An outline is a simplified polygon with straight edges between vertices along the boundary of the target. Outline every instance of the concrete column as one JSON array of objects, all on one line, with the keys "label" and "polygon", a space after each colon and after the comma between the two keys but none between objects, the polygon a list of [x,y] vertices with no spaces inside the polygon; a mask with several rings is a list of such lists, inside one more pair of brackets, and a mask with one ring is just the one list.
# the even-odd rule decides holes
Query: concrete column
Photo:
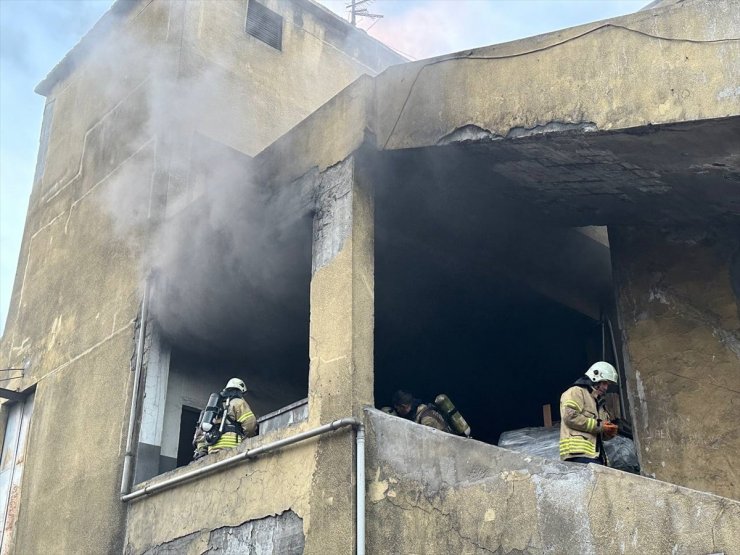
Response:
[{"label": "concrete column", "polygon": [[[357,158],[352,156],[317,177],[317,212],[314,218],[310,329],[309,420],[312,426],[349,416],[363,417],[362,406],[373,403],[373,331],[374,307],[373,196],[361,178]],[[354,434],[347,430],[320,437],[316,453],[316,469],[311,482],[310,501],[310,530],[306,536],[305,554],[353,553],[355,549],[355,513]]]},{"label": "concrete column", "polygon": [[737,295],[733,290],[732,261],[738,256],[740,236],[736,229],[712,229],[706,225],[700,232],[677,226],[671,229],[609,227],[621,329],[623,333],[626,376],[642,469],[645,474],[670,482],[736,499],[740,498],[740,330]]},{"label": "concrete column", "polygon": [[351,157],[324,172],[318,179],[318,209],[314,219],[310,323],[309,419],[316,424],[351,415],[362,417],[362,405],[373,405],[374,259],[373,196],[359,176],[357,158]]}]

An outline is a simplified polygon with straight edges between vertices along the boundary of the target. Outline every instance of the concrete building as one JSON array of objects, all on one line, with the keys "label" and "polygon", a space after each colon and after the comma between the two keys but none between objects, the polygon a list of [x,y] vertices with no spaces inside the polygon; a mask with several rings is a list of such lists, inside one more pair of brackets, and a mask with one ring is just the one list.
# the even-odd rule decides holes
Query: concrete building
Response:
[{"label": "concrete building", "polygon": [[[513,42],[391,67],[395,55],[308,2],[155,2],[122,4],[39,87],[49,97],[35,186],[2,350],[3,366],[19,369],[3,411],[7,420],[2,463],[11,444],[19,456],[9,470],[4,549],[9,552],[154,553],[266,552],[281,553],[740,553],[740,184],[740,1],[663,1],[635,14]],[[643,476],[541,459],[494,446],[501,431],[541,424],[543,404],[556,404],[560,393],[594,361],[603,357],[619,366],[623,386],[613,405],[633,426]],[[185,467],[195,410],[233,374],[248,380],[250,402],[263,419],[259,436]],[[411,388],[425,399],[444,390],[457,402],[473,427],[474,440],[453,437],[376,411],[396,388]],[[282,35],[282,52],[264,43]],[[300,70],[309,82],[292,89]],[[268,25],[283,16],[282,34]],[[112,48],[89,49],[93,38]]]}]

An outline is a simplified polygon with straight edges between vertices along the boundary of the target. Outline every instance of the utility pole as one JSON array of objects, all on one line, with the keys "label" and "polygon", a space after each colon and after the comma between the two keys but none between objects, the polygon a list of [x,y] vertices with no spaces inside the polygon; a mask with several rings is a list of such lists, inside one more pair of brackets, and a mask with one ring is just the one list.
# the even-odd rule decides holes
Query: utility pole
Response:
[{"label": "utility pole", "polygon": [[378,19],[383,18],[383,15],[370,13],[369,12],[367,7],[358,7],[364,4],[369,4],[373,0],[352,0],[345,6],[350,12],[350,21],[353,26],[357,26],[357,17],[364,17],[377,20]]}]

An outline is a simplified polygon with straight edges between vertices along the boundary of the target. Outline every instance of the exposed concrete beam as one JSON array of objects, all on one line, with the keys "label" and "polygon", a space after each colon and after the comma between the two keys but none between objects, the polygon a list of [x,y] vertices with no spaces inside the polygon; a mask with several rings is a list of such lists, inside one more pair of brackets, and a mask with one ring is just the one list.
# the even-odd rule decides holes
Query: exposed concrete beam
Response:
[{"label": "exposed concrete beam", "polygon": [[19,402],[25,400],[25,395],[22,394],[15,391],[9,390],[4,388],[0,388],[0,397],[8,399],[12,401],[17,401]]}]

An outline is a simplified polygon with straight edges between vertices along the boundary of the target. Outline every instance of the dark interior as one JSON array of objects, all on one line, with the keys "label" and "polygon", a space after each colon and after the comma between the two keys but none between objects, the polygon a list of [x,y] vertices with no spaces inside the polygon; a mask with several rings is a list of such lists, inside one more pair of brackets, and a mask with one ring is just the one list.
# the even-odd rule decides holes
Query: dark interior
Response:
[{"label": "dark interior", "polygon": [[377,406],[389,405],[395,389],[405,389],[427,403],[440,393],[446,393],[468,421],[474,438],[495,444],[503,431],[543,425],[543,405],[551,403],[553,420],[558,420],[559,394],[582,374],[590,364],[601,358],[600,309],[608,310],[612,299],[608,248],[560,222],[553,222],[501,193],[500,184],[457,161],[455,149],[435,148],[434,158],[419,150],[387,157],[390,161],[379,172],[377,163],[371,165],[375,183],[381,184],[376,192],[375,295],[375,397]]}]

